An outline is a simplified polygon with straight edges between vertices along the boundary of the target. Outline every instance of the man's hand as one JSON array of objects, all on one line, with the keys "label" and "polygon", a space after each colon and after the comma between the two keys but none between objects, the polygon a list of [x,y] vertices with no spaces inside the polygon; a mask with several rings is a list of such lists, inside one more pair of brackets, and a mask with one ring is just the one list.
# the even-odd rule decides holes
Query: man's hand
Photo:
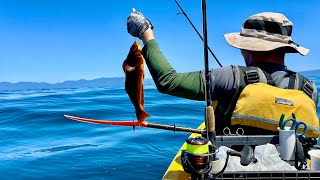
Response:
[{"label": "man's hand", "polygon": [[150,21],[143,16],[143,14],[137,11],[136,11],[133,7],[132,12],[128,18],[127,19],[127,29],[128,33],[135,37],[137,37],[141,39],[144,32],[148,30],[149,28],[153,29],[153,26]]}]

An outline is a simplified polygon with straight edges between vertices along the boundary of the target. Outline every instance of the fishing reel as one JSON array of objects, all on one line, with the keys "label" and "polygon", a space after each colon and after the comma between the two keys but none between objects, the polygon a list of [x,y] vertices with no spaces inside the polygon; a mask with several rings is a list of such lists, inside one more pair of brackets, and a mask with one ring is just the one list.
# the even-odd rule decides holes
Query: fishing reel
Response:
[{"label": "fishing reel", "polygon": [[190,175],[192,180],[194,179],[197,180],[204,179],[208,179],[204,176],[207,176],[211,170],[212,168],[211,162],[215,159],[214,154],[215,156],[215,153],[209,152],[209,140],[203,137],[199,136],[195,137],[193,137],[186,139],[187,149],[182,151],[181,156],[181,161],[184,171]]},{"label": "fishing reel", "polygon": [[187,149],[182,151],[181,157],[181,161],[184,171],[190,175],[192,180],[196,180],[209,179],[209,180],[214,179],[222,174],[225,170],[228,164],[229,156],[236,156],[240,157],[240,163],[242,166],[246,166],[253,162],[254,163],[258,162],[254,155],[252,146],[245,145],[241,152],[236,151],[232,150],[228,150],[226,158],[225,163],[221,170],[215,174],[211,173],[212,167],[212,162],[217,160],[215,156],[218,151],[217,149],[215,152],[210,152],[210,145],[208,140],[200,136],[196,137],[186,139]]}]

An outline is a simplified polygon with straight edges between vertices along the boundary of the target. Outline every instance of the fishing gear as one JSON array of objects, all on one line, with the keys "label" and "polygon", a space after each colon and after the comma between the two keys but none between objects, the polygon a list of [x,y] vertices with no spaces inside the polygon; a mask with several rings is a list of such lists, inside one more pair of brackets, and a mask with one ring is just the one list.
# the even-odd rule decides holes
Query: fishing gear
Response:
[{"label": "fishing gear", "polygon": [[180,127],[175,125],[169,125],[150,123],[145,121],[139,124],[139,122],[135,121],[114,121],[100,120],[90,119],[72,116],[68,115],[64,115],[64,117],[65,117],[72,120],[88,123],[99,124],[109,125],[126,126],[132,126],[134,131],[136,126],[144,127],[149,128],[161,129],[166,130],[170,130],[176,132],[176,131],[181,132],[195,133],[203,135],[207,132],[204,130],[197,129],[184,127]]},{"label": "fishing gear", "polygon": [[198,180],[204,179],[207,174],[211,171],[212,167],[211,163],[213,159],[212,155],[216,153],[217,152],[211,153],[209,153],[209,142],[206,138],[199,136],[196,137],[191,137],[186,140],[187,147],[186,150],[183,150],[181,156],[181,160],[184,171],[190,175],[192,180]]},{"label": "fishing gear", "polygon": [[[204,57],[205,75],[205,95],[206,105],[205,112],[206,138],[200,136],[193,138],[193,137],[186,140],[187,150],[183,150],[181,156],[181,161],[185,172],[189,174],[192,180],[208,179],[210,170],[212,169],[212,163],[213,161],[217,162],[216,155],[218,148],[216,145],[215,122],[215,118],[211,100],[210,87],[210,75],[208,57],[208,47],[207,32],[206,9],[206,0],[202,0],[202,6],[203,40]],[[225,168],[221,169],[224,171]],[[223,172],[221,170],[220,174]]]},{"label": "fishing gear", "polygon": [[215,130],[215,118],[211,100],[210,87],[211,84],[210,79],[210,75],[208,57],[208,49],[207,26],[206,7],[206,0],[202,0],[202,11],[203,31],[203,35],[204,41],[203,39],[204,46],[203,51],[204,49],[204,56],[205,76],[205,90],[206,110],[205,109],[206,115],[205,120],[207,135],[207,139],[209,139],[212,144],[212,152],[215,152],[216,137]]},{"label": "fishing gear", "polygon": [[[201,35],[197,29],[189,18],[188,16],[180,5],[177,0],[175,0],[175,1],[177,5],[181,11],[182,12],[177,14],[177,15],[182,14],[184,15],[190,24],[196,32],[202,41],[204,41],[203,37]],[[219,65],[221,67],[223,67],[221,63],[220,63],[218,59],[213,52],[209,46],[207,46],[207,47],[211,54]]]},{"label": "fishing gear", "polygon": [[297,139],[300,141],[297,141],[296,147],[295,162],[295,167],[299,170],[305,170],[307,167],[307,159],[310,159],[310,155],[308,153],[317,143],[317,139],[313,137],[310,137],[310,138],[303,134],[304,135],[300,135]]},{"label": "fishing gear", "polygon": [[242,128],[241,127],[236,129],[236,133],[234,134],[232,134],[230,128],[229,127],[225,127],[223,130],[223,135],[226,136],[240,136],[244,135],[244,129]]},{"label": "fishing gear", "polygon": [[[202,7],[203,41],[204,58],[205,74],[205,98],[206,102],[205,115],[205,120],[206,138],[199,136],[194,138],[190,138],[186,140],[187,150],[183,150],[181,156],[181,161],[185,172],[189,174],[192,180],[197,180],[208,179],[210,170],[212,169],[212,161],[217,162],[216,155],[218,148],[216,145],[215,122],[215,118],[211,100],[210,87],[211,84],[210,79],[210,75],[208,57],[208,48],[207,31],[206,4],[206,0],[202,0]],[[181,9],[180,5],[176,2]]]},{"label": "fishing gear", "polygon": [[183,167],[184,171],[190,175],[192,180],[201,180],[203,179],[212,180],[218,177],[225,171],[228,164],[229,156],[235,156],[240,157],[240,163],[242,166],[246,166],[252,163],[258,163],[257,159],[254,157],[253,148],[247,145],[244,146],[241,152],[236,151],[232,150],[229,150],[225,153],[227,154],[224,165],[220,171],[216,173],[212,172],[212,163],[211,165],[212,158],[212,154],[216,154],[217,152],[212,153],[208,155],[206,150],[205,150],[208,145],[208,140],[204,138],[200,137],[190,138],[186,140],[187,146],[187,150],[183,150],[181,154],[181,163]]}]

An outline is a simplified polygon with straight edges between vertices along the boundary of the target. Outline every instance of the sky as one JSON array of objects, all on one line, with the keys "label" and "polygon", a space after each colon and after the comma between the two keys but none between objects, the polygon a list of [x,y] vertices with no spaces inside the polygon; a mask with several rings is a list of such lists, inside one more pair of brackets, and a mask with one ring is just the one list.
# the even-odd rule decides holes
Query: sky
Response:
[{"label": "sky", "polygon": [[[92,79],[104,77],[124,77],[121,65],[127,54],[132,43],[136,40],[141,41],[127,33],[126,24],[126,19],[129,15],[133,7],[144,14],[153,24],[155,37],[162,51],[177,72],[201,71],[204,67],[203,52],[203,43],[183,15],[175,15],[181,11],[173,0],[46,0],[0,0],[0,82],[10,82],[14,83],[22,81],[43,82],[55,83],[67,80]],[[286,56],[286,64],[290,70],[300,71],[320,69],[320,25],[319,21],[320,0],[296,0],[207,0],[208,40],[209,45],[224,67],[232,64],[245,65],[239,50],[230,46],[225,42],[223,34],[233,32],[239,32],[245,19],[251,15],[263,12],[279,12],[285,14],[294,24],[292,37],[295,42],[311,50],[307,56],[301,56],[297,54],[290,54]],[[201,0],[179,0],[180,4],[198,29],[202,34]],[[218,65],[209,53],[210,68],[217,68]],[[146,77],[151,78],[148,70],[146,67]]]}]

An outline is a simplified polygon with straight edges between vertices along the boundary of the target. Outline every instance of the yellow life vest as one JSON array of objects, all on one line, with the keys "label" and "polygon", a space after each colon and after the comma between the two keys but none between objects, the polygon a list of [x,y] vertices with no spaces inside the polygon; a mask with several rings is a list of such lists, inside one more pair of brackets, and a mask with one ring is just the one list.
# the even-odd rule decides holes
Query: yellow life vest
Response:
[{"label": "yellow life vest", "polygon": [[257,82],[255,83],[246,85],[240,94],[235,106],[231,119],[231,125],[241,125],[255,127],[269,130],[276,131],[278,126],[281,115],[284,114],[286,118],[292,117],[292,113],[295,114],[298,121],[302,121],[307,124],[307,128],[306,135],[310,137],[319,137],[319,120],[317,116],[316,110],[316,106],[313,100],[309,97],[301,90],[289,89],[284,89],[272,86],[264,83]]}]

